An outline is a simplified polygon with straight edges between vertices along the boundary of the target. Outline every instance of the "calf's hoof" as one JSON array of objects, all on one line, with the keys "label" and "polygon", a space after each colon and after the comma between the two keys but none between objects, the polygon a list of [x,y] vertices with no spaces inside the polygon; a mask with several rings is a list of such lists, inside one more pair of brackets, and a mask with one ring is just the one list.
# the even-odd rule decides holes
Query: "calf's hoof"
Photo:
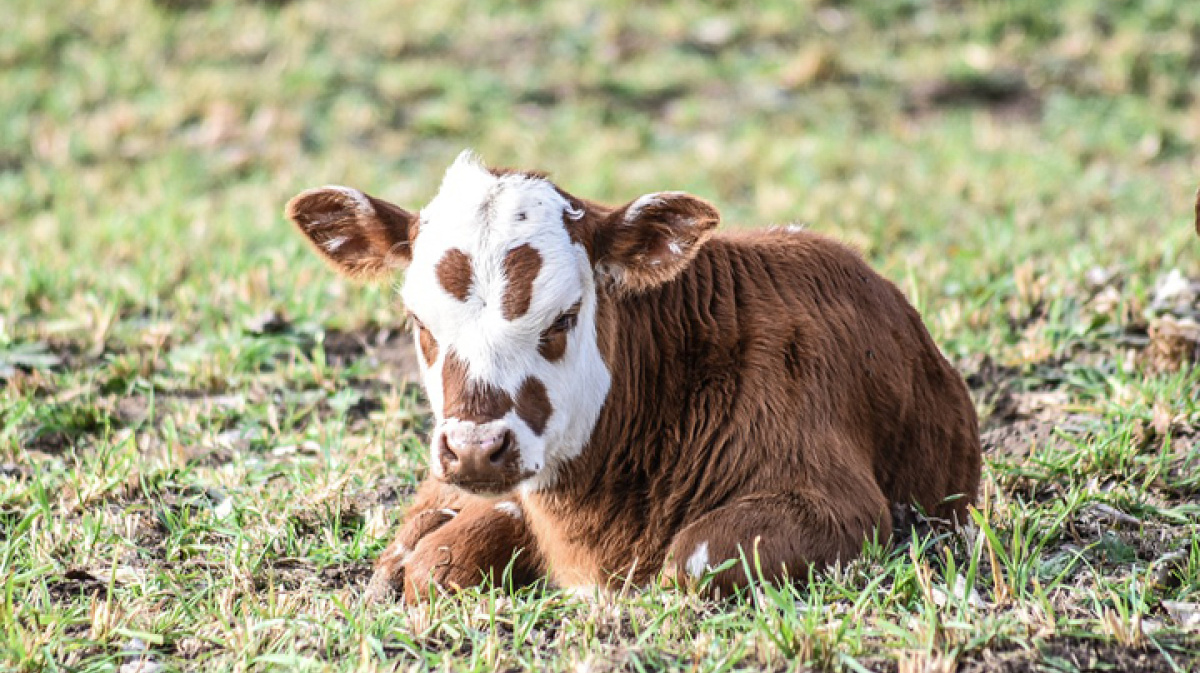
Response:
[{"label": "calf's hoof", "polygon": [[384,602],[394,600],[405,588],[406,569],[420,541],[426,536],[440,528],[456,516],[457,512],[450,509],[433,509],[419,512],[406,523],[397,536],[376,561],[374,572],[365,592],[365,598],[370,602]]}]

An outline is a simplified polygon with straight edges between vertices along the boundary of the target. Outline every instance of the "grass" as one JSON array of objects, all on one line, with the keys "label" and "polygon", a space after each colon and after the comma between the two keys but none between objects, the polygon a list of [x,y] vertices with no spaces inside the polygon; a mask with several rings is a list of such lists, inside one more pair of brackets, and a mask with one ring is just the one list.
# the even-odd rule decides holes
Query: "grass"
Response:
[{"label": "grass", "polygon": [[[175,0],[41,3],[7,0],[9,26],[0,45],[0,598],[0,669],[33,670],[305,670],[406,669],[978,671],[1191,670],[1200,665],[1200,628],[1190,619],[1200,598],[1200,382],[1194,325],[1200,264],[1190,210],[1200,174],[1200,5],[1184,0],[949,3],[931,0],[727,3],[446,2],[352,3]],[[906,291],[972,387],[985,430],[985,491],[972,528],[946,535],[921,527],[802,588],[763,586],[737,603],[709,603],[687,593],[649,589],[590,603],[552,590],[472,592],[415,610],[363,603],[363,584],[421,474],[425,418],[398,309],[387,288],[351,286],[333,277],[280,217],[281,204],[299,189],[337,181],[416,207],[433,194],[441,171],[464,146],[495,163],[547,169],[573,193],[615,201],[662,189],[689,189],[717,203],[729,228],[798,221],[851,242]]]}]

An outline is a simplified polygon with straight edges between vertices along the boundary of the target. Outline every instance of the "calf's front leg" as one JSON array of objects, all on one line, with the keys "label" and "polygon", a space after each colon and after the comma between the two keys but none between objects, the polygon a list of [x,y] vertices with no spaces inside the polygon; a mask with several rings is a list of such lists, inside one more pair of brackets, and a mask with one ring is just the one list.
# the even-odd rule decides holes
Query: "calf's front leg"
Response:
[{"label": "calf's front leg", "polygon": [[515,588],[531,584],[542,575],[542,564],[532,535],[524,519],[524,514],[519,502],[510,498],[495,500],[472,498],[457,515],[422,538],[407,560],[404,575],[404,593],[406,602],[413,604],[429,597],[432,591],[441,589],[457,591],[488,581],[499,581],[506,569],[510,570],[509,580]]},{"label": "calf's front leg", "polygon": [[418,489],[412,502],[405,515],[405,521],[397,535],[376,561],[373,575],[366,592],[369,600],[381,601],[391,599],[397,593],[403,591],[406,564],[421,540],[456,517],[462,509],[473,497],[459,490],[432,479],[427,479]]},{"label": "calf's front leg", "polygon": [[512,498],[491,499],[473,495],[430,478],[422,484],[406,514],[404,525],[376,562],[375,571],[366,592],[369,600],[389,600],[402,591],[409,604],[428,597],[431,587],[438,586],[453,589],[477,585],[487,577],[499,579],[504,569],[512,564],[511,582],[517,586],[533,583],[541,574],[541,561],[525,522],[523,508]]},{"label": "calf's front leg", "polygon": [[693,584],[729,559],[736,560],[732,566],[715,574],[707,590],[715,596],[729,596],[747,584],[747,566],[752,578],[775,582],[782,579],[805,580],[810,567],[820,569],[839,561],[846,562],[858,555],[865,541],[875,534],[882,541],[890,536],[891,526],[885,499],[876,485],[849,498],[833,499],[815,492],[751,495],[706,514],[680,531],[669,546],[663,581],[679,584]]}]

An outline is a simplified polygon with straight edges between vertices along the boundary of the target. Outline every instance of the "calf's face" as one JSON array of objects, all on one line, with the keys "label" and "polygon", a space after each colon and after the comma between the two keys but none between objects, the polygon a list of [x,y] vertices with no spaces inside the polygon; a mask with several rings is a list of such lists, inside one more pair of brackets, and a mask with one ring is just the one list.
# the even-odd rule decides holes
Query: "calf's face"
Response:
[{"label": "calf's face", "polygon": [[382,278],[407,267],[400,293],[413,327],[426,392],[436,420],[430,443],[430,466],[434,476],[473,492],[498,494],[518,486],[535,490],[553,483],[559,466],[579,454],[587,444],[611,386],[610,368],[622,365],[604,361],[597,339],[597,305],[601,294],[646,292],[677,275],[693,258],[719,220],[715,208],[700,199],[677,192],[649,194],[616,209],[577,200],[538,174],[490,170],[465,151],[446,173],[437,196],[417,214],[347,187],[327,187],[303,192],[289,202],[286,213],[324,258],[345,275],[362,278]]}]

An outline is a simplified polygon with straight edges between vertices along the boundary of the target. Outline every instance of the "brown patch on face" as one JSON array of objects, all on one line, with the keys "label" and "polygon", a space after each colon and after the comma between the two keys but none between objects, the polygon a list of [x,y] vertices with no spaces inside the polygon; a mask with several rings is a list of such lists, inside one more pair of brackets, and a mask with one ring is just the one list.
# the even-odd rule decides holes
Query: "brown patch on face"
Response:
[{"label": "brown patch on face", "polygon": [[568,338],[577,321],[581,304],[578,302],[560,316],[555,323],[542,332],[539,341],[538,352],[549,362],[555,362],[562,358],[567,347]]},{"label": "brown patch on face", "polygon": [[432,367],[436,361],[438,354],[438,344],[436,340],[425,326],[418,326],[419,336],[419,344],[422,355],[428,367]]},{"label": "brown patch on face", "polygon": [[457,248],[452,248],[446,252],[434,269],[439,282],[446,291],[460,301],[465,301],[469,295],[472,283],[472,268],[470,255]]},{"label": "brown patch on face", "polygon": [[502,303],[503,317],[510,321],[519,318],[528,312],[532,299],[533,285],[542,264],[541,254],[529,244],[524,244],[509,251],[504,260],[504,267],[507,283]]},{"label": "brown patch on face", "polygon": [[486,384],[469,380],[467,363],[457,356],[452,349],[446,353],[442,374],[444,399],[443,406],[443,413],[446,418],[453,418],[476,423],[486,423],[503,417],[513,406],[512,397],[502,390]]},{"label": "brown patch on face", "polygon": [[568,333],[560,331],[552,331],[548,329],[542,335],[539,342],[538,351],[547,362],[555,362],[562,358],[566,351]]},{"label": "brown patch on face", "polygon": [[538,378],[527,378],[519,389],[516,402],[516,412],[530,427],[536,435],[540,436],[544,431],[549,418],[554,411],[544,385]]}]

